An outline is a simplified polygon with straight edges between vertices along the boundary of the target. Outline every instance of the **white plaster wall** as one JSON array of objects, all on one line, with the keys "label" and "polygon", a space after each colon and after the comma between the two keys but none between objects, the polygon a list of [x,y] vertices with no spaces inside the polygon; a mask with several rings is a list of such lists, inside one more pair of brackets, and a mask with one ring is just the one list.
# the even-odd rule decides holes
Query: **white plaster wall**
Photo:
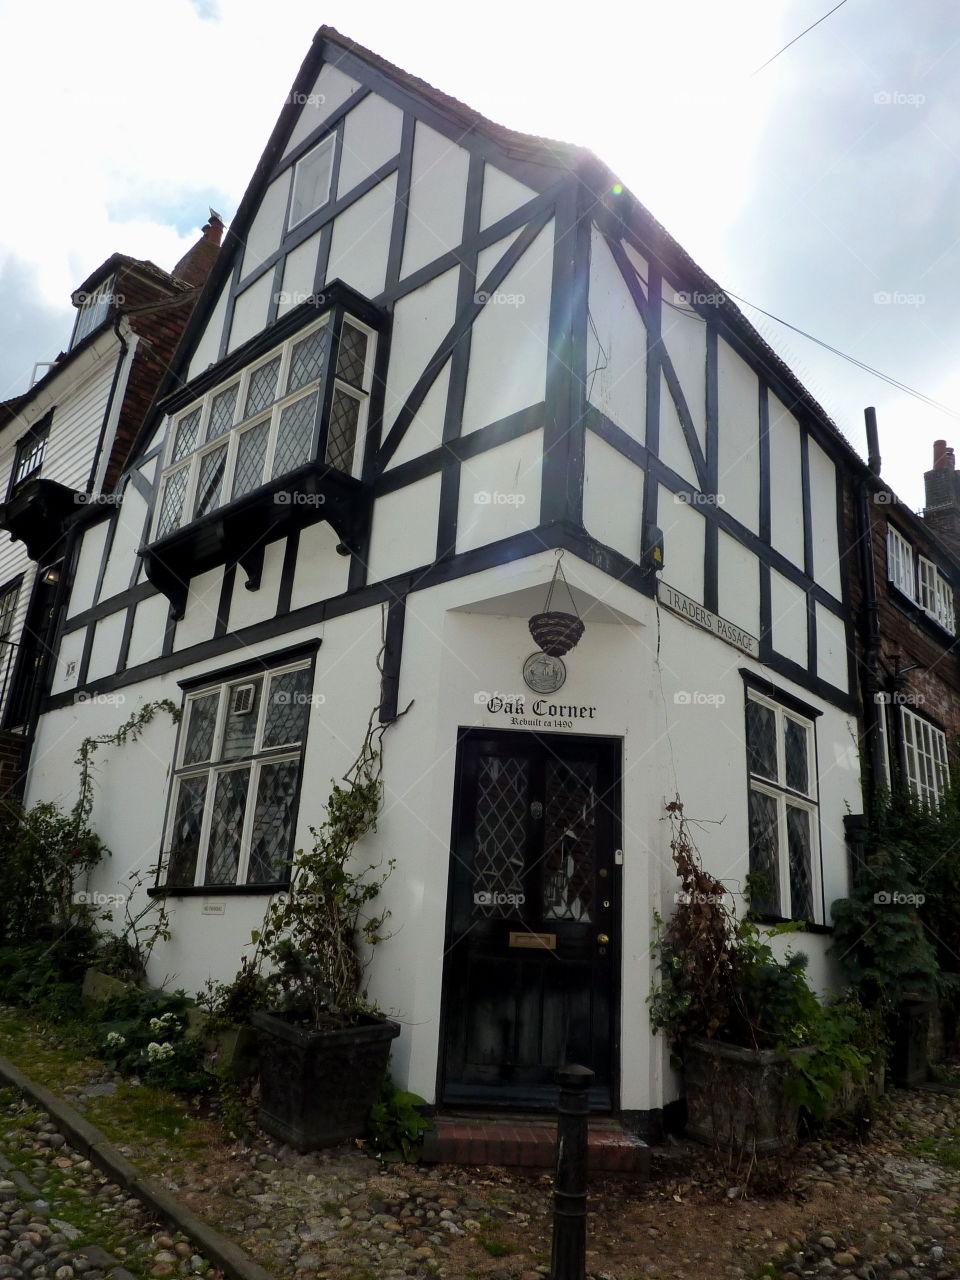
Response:
[{"label": "white plaster wall", "polygon": [[68,619],[93,606],[97,581],[107,534],[110,524],[110,520],[102,520],[84,532],[70,593],[70,597],[66,612]]},{"label": "white plaster wall", "polygon": [[[459,270],[453,269],[436,278],[423,287],[400,299],[395,305],[384,413],[386,431],[390,429],[431,357],[453,324],[455,317]],[[444,405],[438,404],[438,413],[429,413],[421,421],[417,435],[426,448],[436,447],[442,437]],[[417,456],[411,451],[412,441],[407,447],[404,457]],[[412,424],[408,434],[416,429]]]},{"label": "white plaster wall", "polygon": [[543,437],[538,430],[466,460],[461,466],[456,551],[462,552],[515,534],[539,525]]},{"label": "white plaster wall", "polygon": [[160,656],[169,612],[169,603],[164,595],[156,595],[140,602],[136,608],[128,656],[128,666],[133,667]]},{"label": "white plaster wall", "polygon": [[231,278],[223,287],[195,348],[187,370],[187,381],[191,380],[217,361],[225,318]]},{"label": "white plaster wall", "polygon": [[442,442],[451,367],[451,363],[448,359],[429,389],[420,407],[407,429],[387,467],[391,469],[440,446]]},{"label": "white plaster wall", "polygon": [[250,272],[260,267],[266,258],[280,247],[284,229],[284,223],[293,170],[289,168],[266,188],[246,237],[241,269],[241,278],[245,278]]},{"label": "white plaster wall", "polygon": [[291,596],[291,609],[296,609],[346,592],[350,559],[337,553],[338,536],[328,523],[321,522],[301,530],[298,553]]},{"label": "white plaster wall", "polygon": [[847,692],[848,686],[848,653],[845,630],[842,619],[838,617],[819,603],[815,605],[817,628],[817,663],[819,676],[837,688]]},{"label": "white plaster wall", "polygon": [[646,371],[646,330],[633,299],[602,236],[594,229],[592,234],[589,297],[591,323],[588,327],[587,344],[587,398],[609,418],[634,438],[642,442],[645,438]]},{"label": "white plaster wall", "polygon": [[286,255],[281,288],[281,296],[278,303],[278,317],[305,301],[312,295],[317,262],[320,236],[319,232],[306,240],[294,250]]},{"label": "white plaster wall", "polygon": [[221,566],[191,579],[184,617],[177,623],[174,641],[174,650],[180,650],[212,638],[215,628],[224,571]]},{"label": "white plaster wall", "polygon": [[125,611],[118,611],[102,619],[96,624],[87,677],[91,682],[112,674],[117,670],[118,660],[125,619]]},{"label": "white plaster wall", "polygon": [[584,525],[591,535],[635,562],[639,561],[642,542],[642,507],[644,476],[642,469],[631,463],[598,436],[588,431],[586,439],[583,511]]},{"label": "white plaster wall", "polygon": [[771,392],[769,396],[769,419],[771,503],[771,542],[774,547],[799,567],[803,567],[803,544],[804,534],[802,500],[799,427],[796,419]]},{"label": "white plaster wall", "polygon": [[79,672],[79,666],[86,634],[86,627],[77,631],[66,634],[62,639],[55,657],[51,683],[51,694],[55,695],[76,686]]},{"label": "white plaster wall", "polygon": [[229,609],[228,628],[233,631],[267,620],[276,614],[285,544],[285,540],[281,539],[265,545],[260,587],[255,590],[248,590],[246,586],[246,575],[239,564],[235,577]]},{"label": "white plaster wall", "polygon": [[130,583],[138,560],[136,552],[142,540],[147,512],[147,503],[133,485],[126,485],[116,513],[112,545],[98,599],[103,601],[126,590]]},{"label": "white plaster wall", "polygon": [[410,196],[403,252],[401,276],[405,277],[459,245],[463,237],[463,225],[469,156],[467,151],[423,123],[418,121],[415,130]]},{"label": "white plaster wall", "polygon": [[836,467],[816,442],[811,438],[808,442],[811,502],[811,515],[813,546],[813,575],[816,581],[839,599],[842,593],[838,537],[838,522],[836,492]]},{"label": "white plaster wall", "polygon": [[[544,399],[554,230],[552,222],[547,225],[483,308],[472,327],[470,362],[462,424],[463,435]],[[478,286],[483,284],[483,273],[478,271]]]},{"label": "white plaster wall", "polygon": [[386,269],[396,191],[396,176],[394,173],[345,210],[335,219],[327,272],[327,282],[339,278],[365,296],[373,298],[379,295],[385,287]]},{"label": "white plaster wall", "polygon": [[695,489],[699,489],[699,479],[683,431],[675,403],[667,385],[665,377],[661,373],[660,382],[660,422],[658,453],[661,460]]},{"label": "white plaster wall", "polygon": [[760,638],[760,580],[759,561],[754,554],[721,530],[718,539],[718,611],[721,616],[738,625],[755,637]]},{"label": "white plaster wall", "polygon": [[803,590],[775,571],[771,570],[771,632],[773,648],[779,653],[806,667],[808,661],[806,595]]},{"label": "white plaster wall", "polygon": [[284,157],[315,131],[320,128],[330,115],[361,89],[360,84],[328,62],[322,68],[310,92],[304,95],[305,99],[301,104],[302,110],[284,150]]},{"label": "white plaster wall", "polygon": [[480,226],[485,229],[516,210],[536,197],[537,192],[491,164],[485,164],[484,171]]},{"label": "white plaster wall", "polygon": [[663,294],[665,303],[673,303],[662,307],[662,341],[673,365],[689,411],[700,440],[701,448],[705,446],[706,324],[699,314],[683,304],[680,296],[664,281]]},{"label": "white plaster wall", "polygon": [[403,115],[400,110],[378,95],[370,94],[351,110],[345,118],[337,197],[341,198],[399,152]]},{"label": "white plaster wall", "polygon": [[378,498],[375,504],[368,562],[368,580],[372,582],[386,579],[394,575],[430,564],[435,560],[437,552],[437,514],[439,509],[440,477],[438,473]]},{"label": "white plaster wall", "polygon": [[273,273],[268,271],[236,298],[228,348],[229,353],[266,328],[268,310],[271,299],[273,284]]},{"label": "white plaster wall", "polygon": [[659,494],[658,524],[663,533],[664,547],[664,562],[662,578],[673,587],[692,598],[702,602],[704,578],[704,519],[693,506],[678,501],[673,493],[661,486]]},{"label": "white plaster wall", "polygon": [[759,396],[757,375],[721,338],[718,342],[718,492],[723,495],[725,509],[754,533],[759,533],[760,458],[759,453]]}]

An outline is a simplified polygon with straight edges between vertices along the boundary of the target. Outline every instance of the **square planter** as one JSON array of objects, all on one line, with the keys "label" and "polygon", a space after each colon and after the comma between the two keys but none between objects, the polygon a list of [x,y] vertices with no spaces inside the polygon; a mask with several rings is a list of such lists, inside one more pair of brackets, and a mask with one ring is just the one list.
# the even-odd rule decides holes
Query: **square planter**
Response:
[{"label": "square planter", "polygon": [[260,1071],[260,1105],[258,1120],[265,1131],[303,1152],[336,1144],[364,1134],[370,1109],[377,1098],[386,1072],[392,1040],[400,1033],[400,1025],[385,1018],[368,1017],[358,1026],[341,1030],[313,1031],[297,1027],[275,1015],[259,1011],[251,1016],[258,1035]]},{"label": "square planter", "polygon": [[740,1149],[767,1152],[789,1148],[796,1140],[799,1105],[785,1096],[784,1087],[791,1057],[805,1053],[801,1048],[784,1055],[774,1050],[754,1050],[701,1038],[692,1038],[683,1045],[683,1058],[687,1105],[687,1134],[699,1141],[730,1150]]},{"label": "square planter", "polygon": [[207,1052],[204,1064],[207,1071],[225,1070],[233,1081],[240,1082],[256,1073],[258,1061],[258,1034],[252,1026],[244,1024],[227,1027],[222,1030],[204,1033],[204,1045]]},{"label": "square planter", "polygon": [[89,1006],[103,1005],[116,996],[137,988],[135,984],[124,981],[92,967],[85,971],[82,989],[82,1001]]}]

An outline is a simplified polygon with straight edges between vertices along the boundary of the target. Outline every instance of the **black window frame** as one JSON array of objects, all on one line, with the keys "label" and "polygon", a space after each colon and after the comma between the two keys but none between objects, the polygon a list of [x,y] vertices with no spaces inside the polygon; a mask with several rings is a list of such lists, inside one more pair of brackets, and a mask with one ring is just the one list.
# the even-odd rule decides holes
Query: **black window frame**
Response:
[{"label": "black window frame", "polygon": [[[50,410],[27,430],[16,442],[15,453],[8,486],[7,496],[8,500],[28,481],[37,477],[42,470],[46,452],[54,411]],[[39,445],[39,455],[29,470],[21,472],[22,464],[37,451]]]}]

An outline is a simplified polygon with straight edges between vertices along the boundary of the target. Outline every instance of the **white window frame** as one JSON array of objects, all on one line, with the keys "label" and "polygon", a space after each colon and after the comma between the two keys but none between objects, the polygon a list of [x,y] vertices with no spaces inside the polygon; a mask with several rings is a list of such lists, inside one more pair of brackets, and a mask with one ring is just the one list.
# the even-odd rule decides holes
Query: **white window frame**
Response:
[{"label": "white window frame", "polygon": [[[294,165],[290,204],[290,216],[288,226],[288,231],[298,226],[331,200],[334,163],[335,159],[334,153],[336,138],[336,134],[332,133],[305,153]],[[307,162],[317,157],[321,151],[329,152],[329,165],[325,193],[308,209],[296,217],[294,212],[296,207],[298,187]]]},{"label": "white window frame", "polygon": [[[814,923],[823,923],[819,827],[819,785],[814,721],[749,687],[746,697],[770,709],[776,716],[777,778],[773,780],[750,771],[749,743],[747,743],[748,789],[771,797],[777,803],[777,842],[778,896],[781,916],[786,919],[808,918],[794,915],[791,899],[787,812],[790,806],[808,813],[810,837],[810,874],[812,917]],[[802,727],[806,733],[808,785],[807,793],[786,786],[785,737],[785,724],[787,720]],[[748,850],[749,846],[749,803],[748,799]]]},{"label": "white window frame", "polygon": [[[250,769],[235,886],[252,888],[264,883],[259,881],[247,886],[252,838],[260,776],[263,766],[296,761],[298,768],[297,788],[302,784],[303,761],[309,725],[309,702],[301,741],[274,747],[262,747],[272,680],[290,672],[313,669],[311,659],[302,659],[242,675],[233,674],[190,691],[185,699],[176,758],[176,769],[172,785],[163,848],[168,859],[175,829],[181,788],[185,781],[207,777],[200,837],[192,885],[170,884],[171,888],[207,887],[211,892],[230,886],[222,882],[206,882],[206,872],[210,849],[213,801],[218,777],[227,772]],[[252,748],[247,755],[226,760],[221,757],[233,689],[259,678],[263,681]],[[210,759],[201,762],[184,764],[192,704],[212,694],[219,694]],[[295,817],[299,802],[299,794],[295,806]]]},{"label": "white window frame", "polygon": [[[277,388],[286,388],[294,347],[333,321],[329,314],[316,323],[302,329],[236,375],[215,386],[199,401],[194,401],[167,421],[164,461],[152,525],[152,539],[158,539],[167,489],[172,477],[189,467],[186,489],[179,519],[161,536],[166,536],[202,517],[194,515],[198,494],[200,470],[203,458],[226,444],[227,451],[219,501],[210,511],[216,510],[232,501],[240,437],[266,420],[270,425],[261,486],[273,480],[272,472],[282,412],[289,405],[316,392],[323,396],[322,377],[275,398],[272,404],[247,418],[243,417],[250,381],[255,372],[280,355]],[[349,325],[366,335],[367,340],[362,388],[357,388],[335,377],[336,355],[333,360],[334,387],[358,401],[360,408],[350,474],[357,479],[362,473],[377,335],[375,331],[347,313],[343,318],[343,325]],[[209,442],[205,441],[213,400],[234,385],[238,387],[232,422],[228,430]],[[200,407],[196,446],[175,463],[172,459],[179,424]],[[241,497],[255,492],[256,486]]]},{"label": "white window frame", "polygon": [[917,602],[927,615],[951,634],[955,634],[955,611],[953,589],[950,583],[933,562],[917,553],[917,571],[918,585]]},{"label": "white window frame", "polygon": [[70,346],[71,350],[81,342],[107,318],[111,306],[115,300],[113,290],[116,279],[115,273],[101,283],[94,292],[85,298],[79,309]]},{"label": "white window frame", "polygon": [[949,783],[949,765],[946,735],[941,729],[901,705],[900,710],[906,781],[914,795],[923,803],[932,807],[939,807]]},{"label": "white window frame", "polygon": [[887,527],[887,576],[889,581],[909,599],[917,600],[913,560],[913,549],[911,545],[892,524]]}]

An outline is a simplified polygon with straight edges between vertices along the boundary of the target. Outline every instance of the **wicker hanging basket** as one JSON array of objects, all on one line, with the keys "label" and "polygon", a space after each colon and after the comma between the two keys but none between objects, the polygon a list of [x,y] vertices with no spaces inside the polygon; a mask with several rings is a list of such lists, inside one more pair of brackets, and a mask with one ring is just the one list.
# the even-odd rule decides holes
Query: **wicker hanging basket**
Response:
[{"label": "wicker hanging basket", "polygon": [[[558,556],[543,612],[533,615],[528,622],[530,633],[541,651],[550,656],[559,657],[567,653],[578,643],[585,631],[585,626],[579,615],[575,601],[560,564],[562,550]],[[562,581],[575,612],[571,613],[550,609],[558,581]]]}]

